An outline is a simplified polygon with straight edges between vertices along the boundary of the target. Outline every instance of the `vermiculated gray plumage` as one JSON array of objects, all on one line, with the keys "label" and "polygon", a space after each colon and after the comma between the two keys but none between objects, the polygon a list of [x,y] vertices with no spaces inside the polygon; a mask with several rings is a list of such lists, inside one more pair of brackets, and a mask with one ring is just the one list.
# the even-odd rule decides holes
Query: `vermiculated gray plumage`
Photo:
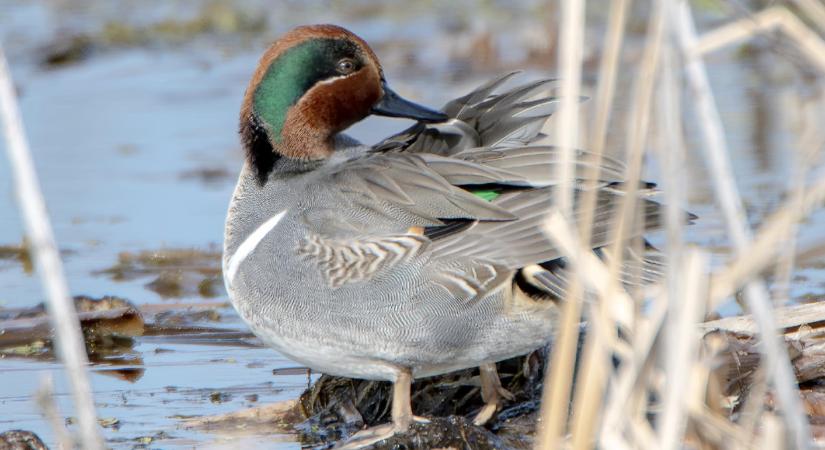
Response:
[{"label": "vermiculated gray plumage", "polygon": [[[304,163],[279,158],[267,182],[261,187],[249,165],[244,168],[233,196],[226,227],[224,265],[229,293],[240,314],[266,342],[293,359],[330,374],[371,379],[395,380],[398,367],[411,368],[414,376],[427,376],[507,358],[530,351],[550,341],[556,316],[556,303],[527,294],[514,281],[522,267],[541,267],[531,278],[532,287],[552,296],[562,296],[570,277],[558,251],[542,231],[542,224],[551,210],[560,155],[556,147],[537,144],[541,128],[559,100],[533,97],[550,82],[545,79],[496,93],[515,74],[508,74],[446,104],[443,110],[451,119],[442,125],[420,123],[369,148],[339,135],[334,156],[306,168]],[[620,160],[602,159],[592,234],[593,248],[610,245],[616,205],[624,194],[621,185],[625,169]],[[593,165],[590,153],[578,150],[575,157],[575,207],[580,209],[585,177]],[[662,270],[642,255],[626,263],[628,274],[638,268],[644,282],[653,281]],[[639,199],[647,230],[660,226],[659,205],[640,192]],[[476,189],[493,190],[497,196],[490,202],[471,192]],[[254,236],[254,251],[245,245]]]}]

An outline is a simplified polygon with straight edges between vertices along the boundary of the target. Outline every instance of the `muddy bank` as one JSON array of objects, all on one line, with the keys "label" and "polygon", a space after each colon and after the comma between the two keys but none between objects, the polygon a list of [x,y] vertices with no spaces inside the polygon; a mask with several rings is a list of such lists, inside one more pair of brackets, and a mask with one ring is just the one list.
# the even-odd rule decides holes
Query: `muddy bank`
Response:
[{"label": "muddy bank", "polygon": [[[503,387],[513,394],[512,399],[506,401],[497,415],[485,426],[475,426],[471,420],[483,405],[478,369],[469,369],[440,376],[417,380],[412,386],[412,403],[414,414],[429,418],[431,422],[424,424],[415,424],[409,431],[373,445],[372,449],[422,449],[441,448],[514,449],[531,448],[537,418],[547,351],[543,349],[528,355],[500,362],[497,366]],[[296,400],[261,406],[224,415],[193,418],[184,421],[182,426],[221,436],[230,436],[238,433],[260,435],[290,433],[306,448],[329,448],[362,429],[390,422],[391,383],[352,379],[323,375]]]}]

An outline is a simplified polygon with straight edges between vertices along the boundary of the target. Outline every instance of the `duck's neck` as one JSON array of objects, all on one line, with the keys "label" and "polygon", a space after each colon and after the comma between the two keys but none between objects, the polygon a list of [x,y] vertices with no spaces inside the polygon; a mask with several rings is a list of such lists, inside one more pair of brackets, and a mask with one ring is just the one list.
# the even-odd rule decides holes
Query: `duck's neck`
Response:
[{"label": "duck's neck", "polygon": [[278,139],[271,139],[269,134],[256,115],[250,115],[249,119],[242,121],[240,132],[243,145],[246,151],[247,162],[254,173],[259,184],[263,186],[274,172],[293,173],[300,173],[312,170],[323,163],[333,151],[333,138],[328,132],[316,129],[305,122],[296,121],[278,135]]}]

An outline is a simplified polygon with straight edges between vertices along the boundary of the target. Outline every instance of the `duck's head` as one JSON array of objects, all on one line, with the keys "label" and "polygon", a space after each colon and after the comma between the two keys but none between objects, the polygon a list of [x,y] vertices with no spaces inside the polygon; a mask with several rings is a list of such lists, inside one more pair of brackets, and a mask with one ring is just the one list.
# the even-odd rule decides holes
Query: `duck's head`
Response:
[{"label": "duck's head", "polygon": [[420,121],[437,122],[447,120],[445,115],[403,99],[387,87],[380,64],[371,48],[359,37],[343,28],[332,25],[313,25],[295,28],[276,41],[263,55],[246,91],[240,118],[240,131],[247,155],[261,182],[265,182],[275,163],[281,157],[305,160],[321,160],[329,157],[334,150],[333,136],[371,114],[415,119]]}]

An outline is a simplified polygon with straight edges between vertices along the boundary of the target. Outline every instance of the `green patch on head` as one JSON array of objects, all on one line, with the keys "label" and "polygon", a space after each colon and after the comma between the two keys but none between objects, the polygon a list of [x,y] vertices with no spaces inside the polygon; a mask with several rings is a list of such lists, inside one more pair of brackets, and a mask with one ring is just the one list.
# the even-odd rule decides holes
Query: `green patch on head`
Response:
[{"label": "green patch on head", "polygon": [[341,57],[355,57],[357,50],[354,43],[347,40],[328,38],[318,38],[308,40],[286,50],[271,63],[253,95],[253,109],[265,126],[273,142],[280,142],[283,128],[289,108],[297,102],[315,83],[340,75],[335,71],[336,63]]},{"label": "green patch on head", "polygon": [[491,202],[502,194],[497,190],[489,189],[481,189],[479,190],[470,190],[473,194],[485,200],[486,201]]}]

